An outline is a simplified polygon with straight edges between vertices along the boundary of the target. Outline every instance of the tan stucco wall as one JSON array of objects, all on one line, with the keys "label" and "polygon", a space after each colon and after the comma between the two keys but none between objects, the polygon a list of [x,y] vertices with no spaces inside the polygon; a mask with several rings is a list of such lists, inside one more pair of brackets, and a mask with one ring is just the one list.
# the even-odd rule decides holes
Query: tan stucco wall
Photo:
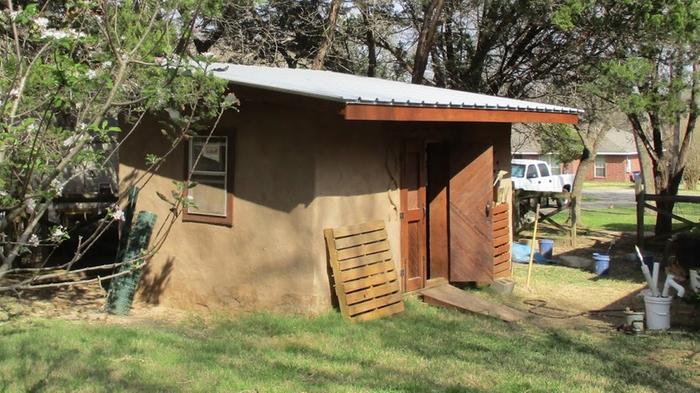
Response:
[{"label": "tan stucco wall", "polygon": [[[220,310],[231,312],[242,310],[269,310],[315,314],[329,309],[332,299],[323,229],[381,219],[386,222],[395,262],[399,268],[400,226],[398,215],[400,167],[399,154],[404,139],[413,137],[435,139],[474,138],[496,144],[494,159],[499,167],[510,168],[510,124],[451,124],[346,122],[333,112],[245,102],[239,113],[230,112],[222,120],[219,129],[233,137],[235,152],[233,227],[176,221],[159,252],[151,260],[144,274],[139,293],[139,300],[178,308]],[[143,168],[147,153],[162,154],[171,146],[156,121],[150,118],[120,148],[120,180],[123,191]],[[141,192],[137,208],[158,213],[160,223],[167,217],[169,206],[154,195],[156,191],[169,196],[173,187],[172,180],[182,180],[185,169],[185,149],[181,146],[171,155]]]},{"label": "tan stucco wall", "polygon": [[[377,125],[367,123],[359,127],[342,121],[335,116],[318,112],[306,113],[279,107],[250,105],[242,107],[240,114],[231,113],[222,120],[221,129],[235,131],[234,215],[232,228],[200,223],[176,222],[162,248],[152,260],[142,282],[139,299],[181,308],[202,308],[231,310],[270,309],[289,312],[316,313],[330,308],[331,298],[323,229],[381,219],[386,221],[392,247],[398,254],[399,240],[398,216],[390,201],[398,202],[397,186],[391,178],[398,179],[397,146],[392,146],[392,138]],[[169,145],[155,122],[146,122],[135,137],[130,138],[120,151],[120,177],[124,186],[132,179],[136,168],[142,168],[146,153],[162,153]],[[161,220],[167,216],[168,206],[155,196],[156,189],[167,196],[173,188],[172,179],[181,180],[184,174],[184,147],[169,157],[161,169],[141,192],[137,208],[156,212]]]}]

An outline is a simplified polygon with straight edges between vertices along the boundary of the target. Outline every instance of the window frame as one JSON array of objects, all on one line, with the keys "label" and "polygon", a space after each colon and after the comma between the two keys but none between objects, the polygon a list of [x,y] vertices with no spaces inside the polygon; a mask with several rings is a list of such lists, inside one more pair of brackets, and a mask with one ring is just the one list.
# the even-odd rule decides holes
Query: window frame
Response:
[{"label": "window frame", "polygon": [[[603,156],[597,155],[594,161],[594,178],[598,178],[603,179],[607,178],[607,161],[605,157]],[[602,169],[603,173],[602,177],[598,175],[598,169]],[[598,166],[598,160],[599,158],[603,161],[602,166]]]},{"label": "window frame", "polygon": [[[211,214],[189,212],[188,208],[184,208],[182,218],[183,222],[191,222],[225,226],[232,227],[234,211],[233,195],[235,160],[234,151],[234,139],[235,133],[226,134],[222,133],[213,133],[212,137],[221,137],[225,138],[225,173],[223,177],[226,196],[225,205],[226,214],[224,216]],[[190,138],[184,145],[185,152],[184,169],[184,180],[188,178],[193,158],[193,145],[195,138],[206,139],[207,136],[196,135]],[[217,176],[220,172],[204,171],[192,172],[192,175]],[[189,188],[184,191],[184,198],[189,198]]]}]

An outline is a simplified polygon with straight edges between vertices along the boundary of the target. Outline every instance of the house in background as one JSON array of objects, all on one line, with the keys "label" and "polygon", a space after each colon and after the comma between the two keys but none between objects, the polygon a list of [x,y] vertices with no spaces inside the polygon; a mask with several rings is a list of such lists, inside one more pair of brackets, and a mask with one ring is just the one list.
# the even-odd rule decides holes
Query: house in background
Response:
[{"label": "house in background", "polygon": [[[422,289],[431,278],[453,282],[489,282],[494,276],[493,231],[491,213],[494,204],[493,185],[496,172],[511,168],[511,123],[576,123],[580,111],[575,109],[323,71],[216,64],[215,76],[227,80],[241,102],[239,111],[226,111],[207,146],[204,137],[194,137],[166,160],[140,194],[137,209],[152,211],[164,220],[170,209],[155,193],[169,194],[174,181],[182,181],[190,168],[197,184],[187,192],[195,204],[174,223],[165,242],[147,266],[137,295],[144,301],[185,309],[268,310],[314,314],[328,310],[332,304],[332,286],[323,229],[383,220],[402,292]],[[123,190],[146,169],[146,154],[162,154],[171,147],[156,118],[149,118],[120,146],[120,186]],[[357,251],[366,259],[385,258],[369,248]]]},{"label": "house in background", "polygon": [[[628,131],[612,128],[607,133],[600,145],[594,164],[586,175],[586,181],[597,181],[618,182],[633,181],[634,175],[641,171],[640,161],[633,134]],[[555,154],[543,153],[538,141],[524,132],[514,132],[511,137],[512,152],[513,158],[542,160],[548,162],[554,174],[570,173],[575,174],[580,161],[576,160],[566,164],[560,162]]]}]

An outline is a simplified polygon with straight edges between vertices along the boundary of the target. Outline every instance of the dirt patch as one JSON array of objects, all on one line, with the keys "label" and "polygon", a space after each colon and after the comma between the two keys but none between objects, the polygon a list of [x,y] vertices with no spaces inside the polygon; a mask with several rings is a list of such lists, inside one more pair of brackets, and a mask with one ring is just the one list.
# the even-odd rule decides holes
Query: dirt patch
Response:
[{"label": "dirt patch", "polygon": [[123,325],[132,324],[140,324],[156,322],[161,323],[176,323],[187,319],[192,313],[160,306],[154,306],[142,303],[135,302],[129,316],[119,316],[107,314],[104,310],[105,308],[106,292],[103,287],[96,283],[94,284],[41,290],[25,291],[14,296],[0,295],[0,323],[15,318],[53,318],[67,320],[76,320],[100,323],[111,323]]},{"label": "dirt patch", "polygon": [[[610,269],[608,275],[599,277],[589,268],[575,268],[554,264],[533,266],[531,289],[526,288],[527,272],[527,264],[514,264],[513,276],[517,286],[511,296],[503,297],[501,300],[514,307],[527,310],[534,315],[533,322],[545,326],[565,328],[592,328],[598,330],[613,330],[624,322],[624,311],[627,307],[635,311],[644,311],[643,293],[646,284],[634,253],[635,238],[633,234],[607,231],[597,231],[594,235],[587,237],[579,237],[577,247],[572,247],[566,239],[555,240],[554,259],[558,260],[561,256],[572,256],[591,259],[594,252],[606,253],[614,240],[615,244],[611,251]],[[696,330],[700,329],[700,307],[689,303],[685,300],[676,298],[672,303],[672,329]],[[665,273],[661,272],[660,283],[665,279]],[[654,254],[656,261],[661,259],[661,254]]]}]

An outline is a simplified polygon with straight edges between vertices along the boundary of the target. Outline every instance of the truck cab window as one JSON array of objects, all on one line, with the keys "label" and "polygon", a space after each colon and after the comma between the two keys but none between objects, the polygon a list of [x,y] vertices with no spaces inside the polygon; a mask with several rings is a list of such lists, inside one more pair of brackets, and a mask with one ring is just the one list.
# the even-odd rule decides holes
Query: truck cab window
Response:
[{"label": "truck cab window", "polygon": [[527,177],[528,179],[537,178],[538,176],[537,171],[535,165],[529,165],[527,171]]}]

